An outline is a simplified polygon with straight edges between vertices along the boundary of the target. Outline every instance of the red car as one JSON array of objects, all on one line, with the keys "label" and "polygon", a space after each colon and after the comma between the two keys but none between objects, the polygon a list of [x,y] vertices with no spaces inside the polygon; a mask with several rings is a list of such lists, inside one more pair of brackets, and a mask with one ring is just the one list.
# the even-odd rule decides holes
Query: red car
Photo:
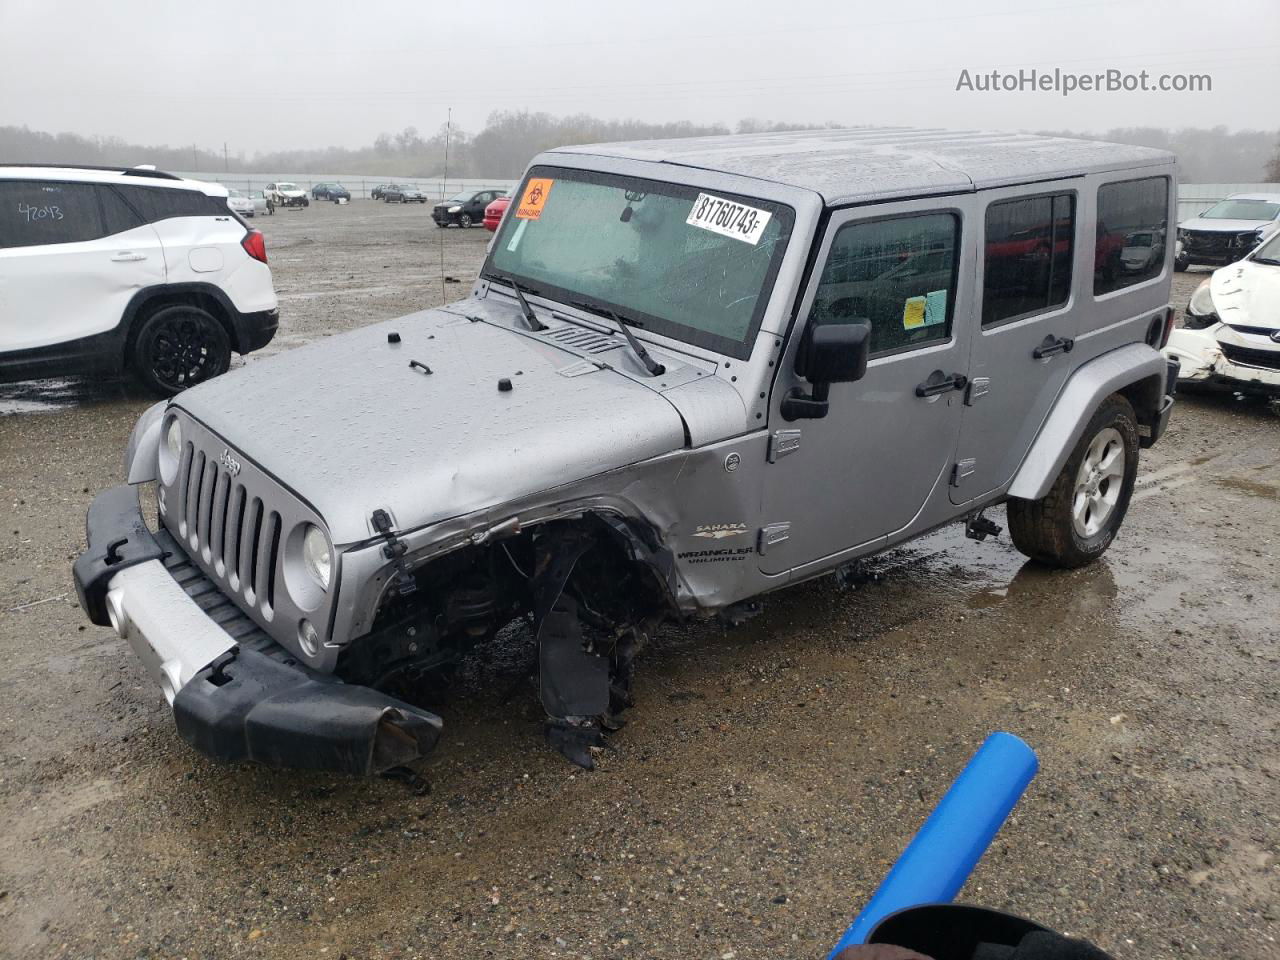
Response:
[{"label": "red car", "polygon": [[483,221],[484,227],[489,231],[496,231],[501,221],[503,214],[510,202],[510,197],[504,196],[495,199],[485,207]]}]

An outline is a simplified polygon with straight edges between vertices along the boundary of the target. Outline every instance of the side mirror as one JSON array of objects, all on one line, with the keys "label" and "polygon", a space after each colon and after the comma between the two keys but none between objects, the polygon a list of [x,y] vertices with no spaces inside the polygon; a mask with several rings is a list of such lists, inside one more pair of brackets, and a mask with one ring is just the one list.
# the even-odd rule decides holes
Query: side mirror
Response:
[{"label": "side mirror", "polygon": [[798,356],[796,372],[814,385],[857,381],[865,375],[869,353],[870,325],[865,323],[841,324],[827,323],[810,328]]},{"label": "side mirror", "polygon": [[870,340],[870,325],[865,323],[841,324],[812,325],[807,331],[797,355],[796,372],[814,386],[810,394],[796,386],[781,402],[781,414],[787,421],[824,418],[829,411],[828,395],[830,383],[858,381],[866,374]]}]

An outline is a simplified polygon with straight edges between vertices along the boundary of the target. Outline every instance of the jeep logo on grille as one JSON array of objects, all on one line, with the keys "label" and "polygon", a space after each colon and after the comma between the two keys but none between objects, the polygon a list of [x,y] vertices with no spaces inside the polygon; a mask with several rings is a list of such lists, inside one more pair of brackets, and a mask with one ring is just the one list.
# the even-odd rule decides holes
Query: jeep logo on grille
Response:
[{"label": "jeep logo on grille", "polygon": [[232,456],[228,448],[224,448],[218,460],[219,464],[227,470],[231,477],[237,476],[241,469],[241,463]]}]

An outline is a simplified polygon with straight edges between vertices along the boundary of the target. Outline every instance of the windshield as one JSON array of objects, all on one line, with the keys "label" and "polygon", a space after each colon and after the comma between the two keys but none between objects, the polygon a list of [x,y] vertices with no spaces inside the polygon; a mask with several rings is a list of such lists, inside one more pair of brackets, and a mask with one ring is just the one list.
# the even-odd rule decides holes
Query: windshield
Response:
[{"label": "windshield", "polygon": [[295,190],[297,189],[296,184],[289,182],[282,182],[277,184],[277,189],[282,191]]},{"label": "windshield", "polygon": [[1220,202],[1201,215],[1205,219],[1231,219],[1265,221],[1275,219],[1280,213],[1280,204],[1261,200],[1239,200],[1229,199]]},{"label": "windshield", "polygon": [[450,203],[464,203],[470,201],[475,194],[468,192],[453,196],[446,201]]},{"label": "windshield", "polygon": [[746,360],[792,228],[794,212],[782,204],[669,183],[580,170],[544,167],[532,169],[492,246],[485,274],[500,280],[512,274],[530,290],[567,302],[578,300],[614,311],[636,326]]},{"label": "windshield", "polygon": [[1280,264],[1280,231],[1277,231],[1253,253],[1250,258],[1254,261],[1275,265]]},{"label": "windshield", "polygon": [[228,188],[228,196],[231,198],[241,198],[244,196],[239,191],[233,188]]}]

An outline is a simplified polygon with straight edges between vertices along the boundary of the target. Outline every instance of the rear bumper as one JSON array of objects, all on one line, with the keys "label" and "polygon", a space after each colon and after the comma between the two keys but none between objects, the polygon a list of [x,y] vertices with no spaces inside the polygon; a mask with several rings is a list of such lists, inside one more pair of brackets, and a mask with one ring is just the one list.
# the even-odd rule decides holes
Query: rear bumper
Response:
[{"label": "rear bumper", "polygon": [[271,766],[369,775],[422,758],[434,748],[443,722],[434,715],[367,687],[351,685],[304,667],[263,633],[188,560],[176,542],[164,532],[154,533],[145,526],[137,501],[137,488],[122,486],[103,491],[92,503],[87,518],[88,549],[75,561],[73,572],[79,600],[92,622],[113,626],[142,661],[171,706],[180,736],[206,755],[225,762],[252,760]]},{"label": "rear bumper", "polygon": [[236,335],[236,351],[243,355],[266,346],[275,337],[279,324],[279,308],[269,310],[246,313],[237,313],[232,317]]}]

